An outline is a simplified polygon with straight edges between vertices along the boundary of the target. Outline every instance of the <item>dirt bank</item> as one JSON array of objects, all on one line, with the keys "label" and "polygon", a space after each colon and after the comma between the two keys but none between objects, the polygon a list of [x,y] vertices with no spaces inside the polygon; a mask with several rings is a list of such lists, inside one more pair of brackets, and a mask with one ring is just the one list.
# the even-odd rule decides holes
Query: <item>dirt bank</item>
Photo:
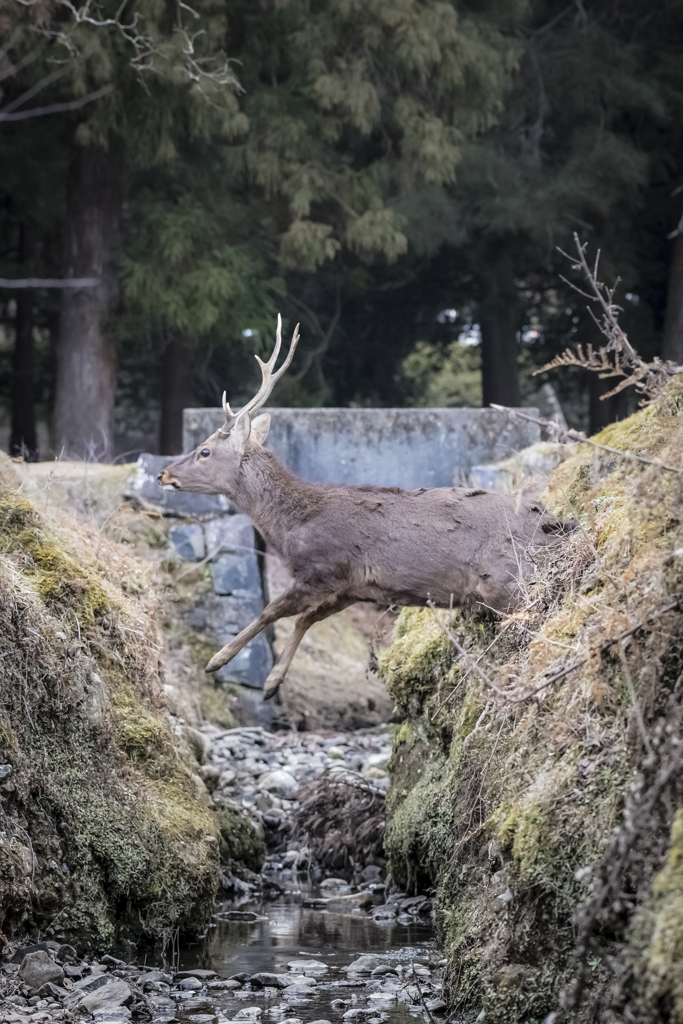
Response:
[{"label": "dirt bank", "polygon": [[[581,523],[560,554],[541,563],[528,586],[525,610],[511,619],[437,615],[430,610],[405,610],[400,617],[394,644],[380,659],[382,673],[405,719],[394,740],[386,849],[395,881],[413,890],[432,887],[449,965],[447,988],[450,1008],[458,1019],[517,1024],[683,1020],[683,886],[681,846],[683,811],[683,574],[682,475],[582,445],[553,475],[547,499],[554,511]],[[682,384],[675,378],[664,398],[596,438],[603,444],[683,468]]]},{"label": "dirt bank", "polygon": [[[155,938],[177,928],[187,932],[201,931],[209,919],[218,886],[220,822],[197,770],[202,744],[167,697],[161,603],[152,564],[135,557],[132,544],[117,543],[91,518],[49,514],[36,494],[33,502],[16,489],[20,484],[8,459],[3,458],[0,479],[0,928],[7,936],[37,933],[101,948],[144,937]],[[237,814],[232,822],[233,855],[258,864],[263,843],[248,817]],[[130,535],[154,526],[140,517]]]}]

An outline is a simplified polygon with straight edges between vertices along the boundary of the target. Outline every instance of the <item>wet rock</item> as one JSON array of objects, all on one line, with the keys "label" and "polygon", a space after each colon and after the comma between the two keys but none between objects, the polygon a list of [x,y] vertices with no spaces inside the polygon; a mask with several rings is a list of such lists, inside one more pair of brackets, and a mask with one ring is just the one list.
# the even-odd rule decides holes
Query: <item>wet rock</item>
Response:
[{"label": "wet rock", "polygon": [[307,977],[313,977],[327,973],[329,969],[325,963],[315,960],[295,960],[288,962],[287,966],[294,971],[302,974]]},{"label": "wet rock", "polygon": [[338,998],[331,1001],[331,1007],[336,1010],[343,1010],[348,1005],[348,1001]]},{"label": "wet rock", "polygon": [[383,977],[387,975],[397,975],[396,969],[388,964],[381,964],[373,969],[371,972],[371,977]]},{"label": "wet rock", "polygon": [[371,907],[373,903],[372,896],[366,892],[362,891],[360,892],[337,896],[329,901],[329,905],[336,908],[354,908],[365,909]]},{"label": "wet rock", "polygon": [[398,906],[385,904],[373,907],[372,914],[374,921],[393,921],[396,917],[398,913]]},{"label": "wet rock", "polygon": [[186,977],[177,983],[177,987],[186,991],[195,991],[199,990],[203,987],[201,980],[195,977]]},{"label": "wet rock", "polygon": [[32,992],[36,992],[49,982],[60,984],[64,978],[64,973],[61,967],[55,963],[44,949],[40,949],[34,952],[27,953],[22,961],[19,973],[19,978]]},{"label": "wet rock", "polygon": [[287,976],[264,972],[259,972],[248,979],[249,982],[259,988],[262,988],[267,986],[280,989],[288,987],[292,982]]},{"label": "wet rock", "polygon": [[322,889],[331,889],[347,887],[349,884],[346,880],[338,878],[327,878],[321,882],[320,887]]},{"label": "wet rock", "polygon": [[347,969],[348,973],[365,974],[370,975],[375,968],[385,966],[386,962],[384,959],[374,955],[367,954],[362,955],[350,964]]},{"label": "wet rock", "polygon": [[194,978],[202,980],[210,980],[217,977],[216,972],[211,970],[196,968],[198,969],[193,969],[176,972],[174,976],[174,981],[177,981],[188,978]]},{"label": "wet rock", "polygon": [[253,1006],[251,1007],[245,1007],[239,1011],[234,1015],[233,1020],[242,1020],[253,1021],[259,1019],[262,1015],[262,1008],[257,1006]]},{"label": "wet rock", "polygon": [[[75,1005],[79,1011],[93,1013],[97,1011],[109,1010],[131,1001],[133,997],[132,991],[126,981],[109,976],[104,976],[105,983],[93,990],[79,993]],[[73,1007],[70,999],[66,1002]]]}]

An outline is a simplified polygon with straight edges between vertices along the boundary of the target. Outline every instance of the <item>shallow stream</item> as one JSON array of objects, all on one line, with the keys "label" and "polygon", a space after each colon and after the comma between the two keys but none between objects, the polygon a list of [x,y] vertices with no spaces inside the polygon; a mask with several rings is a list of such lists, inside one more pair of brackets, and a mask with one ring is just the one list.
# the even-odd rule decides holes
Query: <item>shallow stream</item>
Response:
[{"label": "shallow stream", "polygon": [[[217,905],[215,921],[203,940],[179,950],[178,971],[207,970],[216,972],[217,979],[201,992],[178,1001],[177,1019],[206,1024],[215,1017],[233,1020],[253,1007],[251,1019],[278,1022],[295,1019],[303,1022],[365,1020],[401,1024],[426,1013],[425,1004],[438,990],[439,961],[430,924],[378,924],[369,914],[357,910],[342,912],[303,906],[321,895],[317,886],[298,884],[302,895],[284,895],[273,901],[245,906],[237,913],[256,912],[258,920],[221,919],[221,912],[234,914],[233,904]],[[283,989],[245,985],[246,978],[259,973],[300,973],[309,976],[305,986],[296,985]],[[344,969],[367,953],[377,958],[377,965],[398,971],[384,976],[348,974]],[[237,977],[243,987],[228,990],[217,987],[217,982]],[[321,967],[290,967],[295,961],[316,961]]]}]

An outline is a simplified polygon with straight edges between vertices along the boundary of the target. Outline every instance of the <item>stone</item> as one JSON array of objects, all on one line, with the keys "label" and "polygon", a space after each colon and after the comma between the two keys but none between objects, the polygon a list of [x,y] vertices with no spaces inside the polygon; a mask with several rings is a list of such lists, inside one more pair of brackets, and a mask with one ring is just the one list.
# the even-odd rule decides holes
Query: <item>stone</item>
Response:
[{"label": "stone", "polygon": [[297,960],[289,961],[287,966],[292,970],[302,974],[307,977],[314,977],[328,972],[328,968],[326,964],[320,961],[314,960]]},{"label": "stone", "polygon": [[247,979],[251,984],[262,989],[264,987],[285,988],[289,986],[290,982],[286,975],[281,975],[265,972],[260,972]]},{"label": "stone", "polygon": [[322,889],[334,889],[348,887],[349,884],[346,880],[338,878],[327,878],[321,882],[320,887]]},{"label": "stone", "polygon": [[388,778],[388,772],[384,769],[377,766],[371,766],[363,773],[365,778],[375,780]]},{"label": "stone", "polygon": [[39,989],[37,994],[40,998],[47,999],[51,998],[60,1001],[67,997],[68,991],[52,982],[48,982]]},{"label": "stone", "polygon": [[250,553],[255,550],[255,538],[253,526],[248,516],[241,514],[236,514],[212,520],[206,523],[205,532],[207,554],[212,560],[221,553],[240,554]]},{"label": "stone", "polygon": [[273,665],[273,654],[267,639],[263,634],[259,634],[228,664],[224,666],[213,676],[220,682],[238,683],[252,689],[263,689],[265,681]]},{"label": "stone", "polygon": [[172,983],[173,979],[172,975],[160,970],[153,970],[138,976],[137,983],[144,990],[148,985],[160,983],[160,982],[168,985]]},{"label": "stone", "polygon": [[330,901],[329,906],[334,907],[367,909],[373,905],[373,900],[371,895],[365,891],[349,894],[335,897]]},{"label": "stone", "polygon": [[68,944],[61,944],[56,952],[56,959],[64,963],[67,962],[74,962],[78,960],[78,954],[75,948]]},{"label": "stone", "polygon": [[397,975],[396,969],[388,964],[383,964],[374,968],[371,972],[371,977],[383,977],[387,975]]},{"label": "stone", "polygon": [[255,1006],[245,1007],[239,1011],[233,1018],[235,1020],[255,1020],[261,1017],[263,1011],[261,1007]]},{"label": "stone", "polygon": [[177,983],[177,987],[187,991],[196,990],[200,990],[202,987],[202,982],[199,978],[193,977],[186,977]]},{"label": "stone", "polygon": [[184,561],[190,562],[202,560],[205,556],[206,550],[204,535],[204,531],[201,525],[197,523],[187,523],[171,527],[169,531],[169,540],[177,555]]},{"label": "stone", "polygon": [[381,967],[385,965],[386,961],[380,957],[369,954],[366,954],[359,957],[348,966],[347,970],[349,973],[366,974],[370,975],[376,967]]},{"label": "stone", "polygon": [[94,1017],[95,1024],[117,1024],[121,1021],[128,1021],[131,1017],[131,1011],[127,1006],[119,1005],[95,1012]]},{"label": "stone", "polygon": [[38,950],[26,954],[22,961],[18,976],[21,980],[32,992],[36,992],[49,982],[60,984],[64,979],[64,973],[61,967],[53,961],[45,950]]},{"label": "stone", "polygon": [[12,770],[12,764],[2,764],[0,767],[0,779],[5,778],[11,774]]},{"label": "stone", "polygon": [[382,876],[382,871],[379,866],[372,864],[365,867],[359,876],[363,882],[379,882]]},{"label": "stone", "polygon": [[233,509],[229,500],[225,495],[209,495],[190,492],[182,492],[171,488],[165,489],[158,482],[157,478],[161,471],[176,460],[179,456],[155,456],[144,452],[138,458],[135,475],[129,484],[126,495],[137,499],[145,507],[150,507],[163,513],[180,517],[190,516],[199,520],[212,518],[229,512]]},{"label": "stone", "polygon": [[278,797],[286,799],[292,799],[298,791],[299,785],[293,775],[282,769],[275,769],[277,770],[267,772],[260,777],[257,784],[259,789],[273,794]]},{"label": "stone", "polygon": [[327,756],[333,759],[338,760],[343,760],[346,752],[343,747],[333,746],[327,750]]},{"label": "stone", "polygon": [[21,947],[16,950],[9,963],[20,965],[28,954],[39,951],[43,951],[49,954],[59,947],[57,945],[47,941],[44,941],[39,943]]},{"label": "stone", "polygon": [[255,552],[236,554],[220,554],[211,564],[211,574],[215,593],[219,595],[231,595],[243,593],[256,593],[261,594],[261,580]]},{"label": "stone", "polygon": [[106,983],[79,998],[76,1005],[79,1011],[93,1013],[97,1011],[108,1010],[131,1001],[133,997],[133,993],[125,981],[106,975]]}]

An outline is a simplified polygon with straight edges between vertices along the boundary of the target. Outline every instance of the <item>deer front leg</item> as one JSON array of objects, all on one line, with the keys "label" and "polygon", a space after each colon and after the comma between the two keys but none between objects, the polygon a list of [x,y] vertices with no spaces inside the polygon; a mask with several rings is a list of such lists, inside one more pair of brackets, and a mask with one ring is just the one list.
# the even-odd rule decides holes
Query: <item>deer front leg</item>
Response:
[{"label": "deer front leg", "polygon": [[215,672],[230,661],[257,635],[266,627],[280,618],[298,613],[311,604],[311,595],[300,588],[293,587],[265,607],[259,616],[218,652],[211,659],[206,667],[206,672]]},{"label": "deer front leg", "polygon": [[296,620],[294,629],[286,644],[278,661],[267,678],[264,689],[264,701],[271,699],[277,692],[284,679],[296,651],[303,637],[311,625],[328,617],[356,602],[354,598],[334,595],[316,608],[301,615]]}]

